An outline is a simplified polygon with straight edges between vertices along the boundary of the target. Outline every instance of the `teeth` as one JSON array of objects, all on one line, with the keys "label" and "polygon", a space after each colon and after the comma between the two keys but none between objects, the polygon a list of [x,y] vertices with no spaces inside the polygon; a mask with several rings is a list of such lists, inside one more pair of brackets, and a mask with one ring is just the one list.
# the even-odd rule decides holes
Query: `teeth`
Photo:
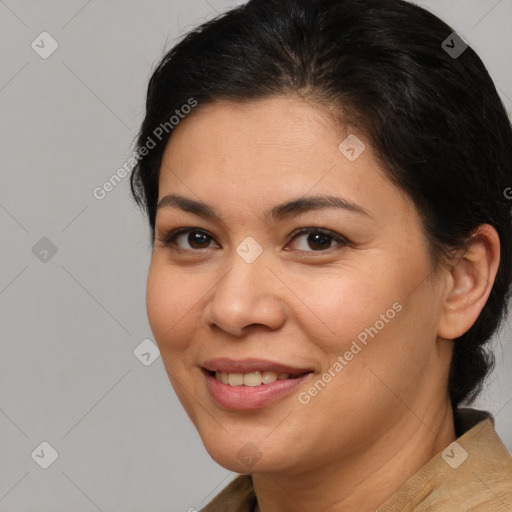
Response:
[{"label": "teeth", "polygon": [[243,385],[244,379],[244,375],[242,374],[228,374],[228,382],[230,386],[239,386]]},{"label": "teeth", "polygon": [[278,377],[277,373],[268,371],[262,373],[262,381],[264,384],[268,384],[276,381]]},{"label": "teeth", "polygon": [[259,372],[259,371],[244,374],[238,373],[215,372],[215,378],[225,384],[228,384],[232,386],[243,386],[241,385],[252,387],[258,386],[264,384],[269,384],[274,382],[277,380],[283,380],[291,378],[289,373],[278,373],[270,371]]},{"label": "teeth", "polygon": [[243,384],[246,386],[258,386],[262,384],[262,377],[261,372],[257,371],[250,373],[244,374],[243,379]]}]

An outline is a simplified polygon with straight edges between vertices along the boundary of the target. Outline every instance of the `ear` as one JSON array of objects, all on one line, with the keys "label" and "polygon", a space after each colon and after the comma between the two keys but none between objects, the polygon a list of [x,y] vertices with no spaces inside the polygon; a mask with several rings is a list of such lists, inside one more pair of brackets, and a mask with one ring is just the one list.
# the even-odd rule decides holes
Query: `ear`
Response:
[{"label": "ear", "polygon": [[499,236],[494,228],[488,224],[483,224],[476,229],[469,240],[468,249],[458,253],[454,260],[454,264],[446,275],[446,286],[443,301],[438,332],[438,336],[445,339],[455,339],[469,330],[476,321],[488,298],[492,289],[498,269],[500,260],[500,243]]}]

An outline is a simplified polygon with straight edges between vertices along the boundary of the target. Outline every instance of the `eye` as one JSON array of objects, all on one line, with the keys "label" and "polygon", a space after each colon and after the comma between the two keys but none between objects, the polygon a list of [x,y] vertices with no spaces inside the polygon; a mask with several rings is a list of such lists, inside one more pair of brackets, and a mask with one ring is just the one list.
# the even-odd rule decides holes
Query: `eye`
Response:
[{"label": "eye", "polygon": [[[304,239],[296,244],[299,246],[295,249],[301,252],[324,252],[332,248],[333,242],[341,246],[349,245],[349,241],[343,237],[329,230],[309,227],[310,228],[302,228],[294,232],[289,244],[298,240]],[[215,240],[211,235],[199,228],[179,228],[165,234],[163,238],[157,239],[165,246],[175,245],[177,250],[190,251],[194,251],[211,248],[211,242]],[[188,247],[181,245],[188,244]]]},{"label": "eye", "polygon": [[[213,238],[204,231],[198,228],[180,228],[167,233],[161,241],[166,246],[173,244],[184,250],[207,249],[213,239]],[[180,242],[189,244],[189,247],[180,246]]]},{"label": "eye", "polygon": [[[348,245],[348,241],[339,235],[328,230],[317,228],[302,228],[295,232],[291,242],[302,239],[302,242],[298,242],[298,250],[306,252],[321,252],[332,248],[332,243],[335,242],[339,245]],[[309,251],[308,247],[313,249]]]}]

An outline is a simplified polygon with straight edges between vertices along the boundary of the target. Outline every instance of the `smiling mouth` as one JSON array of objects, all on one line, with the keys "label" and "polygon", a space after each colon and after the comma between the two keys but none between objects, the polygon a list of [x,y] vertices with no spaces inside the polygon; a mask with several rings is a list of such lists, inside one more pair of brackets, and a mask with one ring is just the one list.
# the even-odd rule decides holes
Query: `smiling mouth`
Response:
[{"label": "smiling mouth", "polygon": [[224,384],[232,386],[244,386],[253,387],[271,384],[279,380],[290,380],[298,378],[312,372],[306,372],[298,374],[292,374],[284,372],[279,373],[271,371],[257,371],[245,373],[230,373],[224,372],[203,370],[207,373]]}]

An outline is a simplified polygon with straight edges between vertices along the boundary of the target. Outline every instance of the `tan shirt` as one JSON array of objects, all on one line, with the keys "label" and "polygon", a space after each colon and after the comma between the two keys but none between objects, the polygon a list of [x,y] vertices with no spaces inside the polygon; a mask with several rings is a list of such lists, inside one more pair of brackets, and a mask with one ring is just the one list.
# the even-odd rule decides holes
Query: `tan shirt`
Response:
[{"label": "tan shirt", "polygon": [[[489,413],[472,409],[457,409],[454,413],[455,428],[457,435],[457,440],[444,450],[436,455],[415,474],[388,500],[375,512],[512,512],[512,458],[496,432],[493,418]],[[239,475],[206,506],[199,512],[253,512],[256,502],[251,475]]]}]

